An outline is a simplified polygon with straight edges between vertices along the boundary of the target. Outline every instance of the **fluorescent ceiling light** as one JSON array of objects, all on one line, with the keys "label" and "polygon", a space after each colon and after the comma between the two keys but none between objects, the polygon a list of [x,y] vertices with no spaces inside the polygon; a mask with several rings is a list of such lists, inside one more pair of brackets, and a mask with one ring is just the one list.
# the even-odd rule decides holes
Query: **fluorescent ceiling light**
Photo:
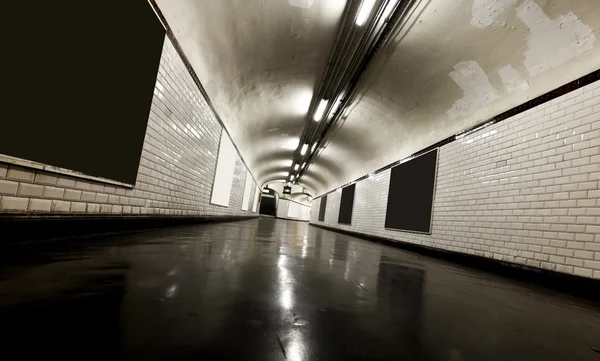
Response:
[{"label": "fluorescent ceiling light", "polygon": [[305,168],[306,164],[306,162],[302,164],[302,168]]},{"label": "fluorescent ceiling light", "polygon": [[305,155],[308,148],[308,144],[304,144],[301,149],[301,155]]},{"label": "fluorescent ceiling light", "polygon": [[294,175],[290,176],[290,181],[293,181],[294,180],[294,176],[292,176]]},{"label": "fluorescent ceiling light", "polygon": [[326,100],[322,99],[315,113],[314,114],[314,120],[317,122],[321,120],[323,116],[328,103],[328,100]]},{"label": "fluorescent ceiling light", "polygon": [[330,118],[332,118],[336,112],[337,112],[340,107],[342,103],[342,99],[341,99],[337,101],[333,107],[330,112]]},{"label": "fluorescent ceiling light", "polygon": [[312,148],[311,152],[314,152],[317,146],[317,142],[315,142]]},{"label": "fluorescent ceiling light", "polygon": [[366,21],[370,14],[375,2],[375,0],[363,0],[363,1],[359,10],[358,16],[357,16],[355,24],[358,26],[360,26],[364,25]]},{"label": "fluorescent ceiling light", "polygon": [[297,164],[294,166],[294,170],[298,170],[299,168],[299,164]]},{"label": "fluorescent ceiling light", "polygon": [[292,150],[296,149],[300,143],[300,139],[297,137],[291,137],[282,141],[279,147],[279,148],[283,149]]}]

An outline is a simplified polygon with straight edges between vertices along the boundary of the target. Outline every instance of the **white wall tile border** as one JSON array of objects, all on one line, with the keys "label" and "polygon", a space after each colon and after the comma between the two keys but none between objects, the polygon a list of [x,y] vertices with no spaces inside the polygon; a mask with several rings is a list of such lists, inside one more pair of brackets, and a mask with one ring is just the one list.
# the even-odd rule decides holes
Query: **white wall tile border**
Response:
[{"label": "white wall tile border", "polygon": [[26,168],[48,172],[44,174],[50,177],[52,173],[54,174],[70,176],[88,180],[111,184],[122,187],[133,188],[133,185],[105,178],[88,175],[84,173],[78,172],[64,168],[48,165],[41,163],[27,160],[2,154],[0,154],[0,162],[6,165],[11,164]]}]

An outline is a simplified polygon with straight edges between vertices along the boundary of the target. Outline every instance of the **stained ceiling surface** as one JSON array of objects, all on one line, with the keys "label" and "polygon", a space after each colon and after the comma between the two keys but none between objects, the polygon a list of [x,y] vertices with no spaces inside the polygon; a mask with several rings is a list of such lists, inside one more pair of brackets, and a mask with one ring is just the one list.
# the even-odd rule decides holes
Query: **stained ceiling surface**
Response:
[{"label": "stained ceiling surface", "polygon": [[[330,130],[299,182],[315,195],[327,192],[560,86],[600,68],[600,6],[592,0],[419,0],[414,2],[391,38],[378,53],[358,86],[358,96],[344,111],[341,123]],[[353,0],[157,0],[159,6],[254,176],[261,184],[286,178],[305,125],[312,120],[309,107],[321,81],[336,40],[345,8],[352,5]]]}]

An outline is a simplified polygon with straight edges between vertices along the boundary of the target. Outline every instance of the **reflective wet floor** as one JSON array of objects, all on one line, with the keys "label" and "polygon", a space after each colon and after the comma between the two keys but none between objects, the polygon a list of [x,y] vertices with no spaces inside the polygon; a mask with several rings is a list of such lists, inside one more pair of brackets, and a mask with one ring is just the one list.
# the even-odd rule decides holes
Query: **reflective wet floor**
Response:
[{"label": "reflective wet floor", "polygon": [[309,226],[304,223],[265,218],[251,221],[172,228],[134,234],[46,243],[34,246],[4,247],[0,250],[0,326],[2,330],[2,359],[23,359],[30,356],[66,359],[186,360],[598,360],[600,355],[591,349],[600,347],[600,305],[528,284]]}]

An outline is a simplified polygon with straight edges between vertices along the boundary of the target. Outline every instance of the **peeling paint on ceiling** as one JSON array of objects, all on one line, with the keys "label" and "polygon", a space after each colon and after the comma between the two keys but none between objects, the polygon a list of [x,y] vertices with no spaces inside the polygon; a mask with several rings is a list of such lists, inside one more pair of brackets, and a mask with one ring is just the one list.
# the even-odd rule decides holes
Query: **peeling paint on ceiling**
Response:
[{"label": "peeling paint on ceiling", "polygon": [[527,39],[529,48],[525,53],[524,63],[530,75],[535,76],[552,68],[558,67],[573,58],[581,55],[591,50],[596,40],[591,28],[586,25],[571,12],[551,20],[533,0],[525,0],[517,9],[517,16],[528,26],[530,33]]},{"label": "peeling paint on ceiling", "polygon": [[507,93],[513,93],[519,91],[523,91],[529,89],[529,83],[521,78],[521,76],[517,70],[510,65],[506,65],[498,70],[498,72],[506,89]]},{"label": "peeling paint on ceiling", "polygon": [[517,0],[474,0],[472,8],[472,17],[471,24],[479,28],[485,28],[493,24],[496,19],[510,6],[514,4]]},{"label": "peeling paint on ceiling", "polygon": [[471,114],[480,107],[495,100],[499,97],[496,91],[492,86],[486,74],[481,67],[476,61],[465,61],[457,64],[449,75],[454,81],[464,92],[463,97],[455,102],[452,107],[447,113],[451,120]]},{"label": "peeling paint on ceiling", "polygon": [[308,9],[309,8],[313,5],[314,0],[288,0],[288,4],[291,6],[296,7]]}]

